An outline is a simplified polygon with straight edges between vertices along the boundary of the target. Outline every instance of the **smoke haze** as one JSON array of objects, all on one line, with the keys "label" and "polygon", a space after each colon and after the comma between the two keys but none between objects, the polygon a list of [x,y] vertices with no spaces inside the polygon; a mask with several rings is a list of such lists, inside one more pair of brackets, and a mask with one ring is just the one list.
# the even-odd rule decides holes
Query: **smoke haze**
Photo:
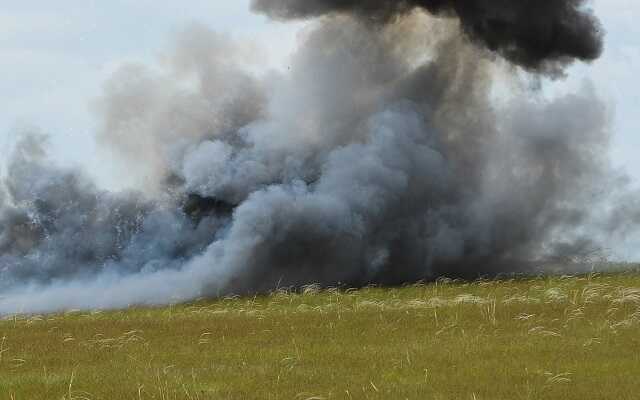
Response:
[{"label": "smoke haze", "polygon": [[[259,52],[251,46],[196,24],[182,31],[158,66],[125,65],[111,77],[97,106],[102,121],[97,140],[129,170],[145,181],[138,192],[109,193],[97,187],[79,171],[55,166],[46,155],[46,140],[35,132],[23,135],[9,158],[0,190],[0,313],[53,311],[62,309],[125,307],[132,304],[161,304],[207,296],[268,291],[278,286],[396,284],[445,276],[470,278],[501,273],[527,272],[540,263],[592,254],[607,241],[629,232],[640,220],[636,197],[625,189],[624,176],[613,170],[607,157],[609,141],[608,112],[587,84],[582,91],[551,100],[522,84],[523,76],[494,58],[496,54],[534,75],[560,76],[571,61],[597,58],[602,38],[597,21],[578,0],[533,6],[535,2],[435,1],[396,2],[280,1],[256,0],[252,8],[276,18],[320,17],[303,35],[288,72],[258,73]],[[509,86],[508,101],[495,102],[496,82]]]}]

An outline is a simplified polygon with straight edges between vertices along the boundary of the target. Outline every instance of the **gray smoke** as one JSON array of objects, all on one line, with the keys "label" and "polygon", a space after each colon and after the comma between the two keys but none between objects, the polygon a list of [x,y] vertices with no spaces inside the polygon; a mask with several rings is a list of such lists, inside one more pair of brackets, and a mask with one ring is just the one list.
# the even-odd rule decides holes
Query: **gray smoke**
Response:
[{"label": "gray smoke", "polygon": [[[0,313],[167,303],[207,296],[268,291],[280,286],[394,284],[446,276],[467,277],[532,271],[535,265],[592,254],[606,242],[630,231],[640,219],[637,197],[625,189],[624,176],[613,170],[607,157],[609,141],[608,111],[588,86],[576,93],[549,100],[521,83],[521,78],[476,44],[489,40],[484,36],[470,40],[470,9],[455,2],[430,3],[394,2],[256,2],[255,7],[279,17],[331,14],[315,22],[302,40],[287,73],[256,73],[255,48],[196,25],[181,33],[158,69],[129,64],[108,81],[97,107],[103,118],[98,140],[145,183],[142,193],[108,193],[96,187],[79,171],[60,168],[48,160],[41,136],[27,134],[10,157],[0,196]],[[593,58],[563,43],[535,56],[530,47],[535,40],[508,30],[496,51],[535,72],[556,72],[572,58]],[[564,7],[540,6],[563,32],[591,32],[584,40],[598,42],[596,21],[575,2],[553,2]],[[460,20],[434,18],[413,8],[417,5],[429,10],[459,15]],[[492,13],[485,2],[468,2],[478,7],[476,19]],[[496,81],[511,88],[499,95],[509,101],[495,101]],[[520,7],[497,15],[519,17]]]}]

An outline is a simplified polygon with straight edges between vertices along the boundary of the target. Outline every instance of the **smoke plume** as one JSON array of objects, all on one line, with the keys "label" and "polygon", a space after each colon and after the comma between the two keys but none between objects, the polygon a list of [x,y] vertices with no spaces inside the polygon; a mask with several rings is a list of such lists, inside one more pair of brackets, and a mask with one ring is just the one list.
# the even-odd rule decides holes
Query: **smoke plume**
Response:
[{"label": "smoke plume", "polygon": [[523,77],[493,56],[500,56],[532,73],[557,75],[574,59],[592,60],[599,54],[601,38],[597,21],[578,1],[533,2],[443,1],[256,1],[253,8],[276,18],[305,18],[323,15],[304,34],[287,72],[256,73],[259,60],[253,47],[195,24],[181,32],[158,68],[127,64],[112,76],[96,106],[102,119],[97,141],[132,173],[144,178],[143,191],[114,193],[97,188],[81,171],[55,166],[46,155],[46,141],[38,134],[25,134],[9,158],[0,190],[0,314],[79,308],[125,307],[132,304],[156,304],[237,293],[252,293],[313,283],[333,285],[397,284],[442,276],[466,277],[531,271],[534,265],[593,253],[607,240],[628,232],[639,219],[637,198],[625,190],[624,177],[612,169],[606,153],[609,145],[608,111],[587,85],[577,93],[550,99],[520,83]]},{"label": "smoke plume", "polygon": [[496,52],[510,61],[529,69],[556,72],[573,59],[592,60],[600,55],[602,48],[602,34],[597,19],[584,8],[584,0],[537,1],[531,0],[375,0],[368,1],[355,0],[253,0],[253,9],[275,18],[284,19],[305,18],[331,14],[349,14],[369,23],[379,24],[392,23],[416,9],[423,9],[435,15],[457,17],[463,32],[468,38],[489,50]]}]

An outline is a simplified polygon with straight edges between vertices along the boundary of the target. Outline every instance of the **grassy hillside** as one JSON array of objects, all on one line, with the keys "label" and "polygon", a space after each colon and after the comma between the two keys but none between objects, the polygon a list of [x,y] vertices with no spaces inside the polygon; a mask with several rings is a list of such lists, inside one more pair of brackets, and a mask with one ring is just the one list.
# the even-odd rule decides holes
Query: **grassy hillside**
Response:
[{"label": "grassy hillside", "polygon": [[356,291],[318,290],[311,288],[300,294],[281,292],[265,297],[228,299],[162,308],[90,313],[77,312],[48,316],[12,317],[0,323],[0,399],[134,399],[302,399],[617,399],[638,399],[640,394],[640,274],[624,274],[465,283],[444,282],[393,289],[370,288]]}]

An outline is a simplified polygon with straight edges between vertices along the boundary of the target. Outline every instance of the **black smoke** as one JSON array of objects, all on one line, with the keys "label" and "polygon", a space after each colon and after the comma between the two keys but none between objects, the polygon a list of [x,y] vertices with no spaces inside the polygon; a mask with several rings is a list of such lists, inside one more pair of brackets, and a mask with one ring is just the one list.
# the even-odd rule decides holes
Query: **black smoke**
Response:
[{"label": "black smoke", "polygon": [[[286,72],[256,73],[260,53],[250,45],[195,24],[181,32],[158,68],[127,64],[112,76],[96,106],[102,119],[97,141],[132,175],[140,177],[136,192],[112,193],[100,189],[78,170],[58,167],[48,159],[42,137],[30,134],[17,144],[0,185],[0,298],[0,313],[84,307],[122,307],[132,304],[157,304],[206,296],[267,291],[277,286],[395,284],[442,276],[469,277],[531,271],[537,266],[561,259],[579,258],[601,250],[606,243],[632,231],[640,219],[636,197],[626,189],[623,175],[612,168],[609,158],[609,111],[588,85],[575,93],[550,98],[522,83],[524,78],[494,58],[495,53],[527,68],[532,75],[556,73],[571,60],[596,58],[600,46],[597,21],[577,2],[546,2],[524,22],[534,2],[470,2],[298,2],[256,1],[254,8],[282,18],[326,15],[307,28]],[[456,18],[435,18],[422,11],[449,16]]]},{"label": "black smoke", "polygon": [[334,14],[347,14],[371,23],[392,23],[416,9],[423,9],[434,15],[457,18],[463,31],[470,40],[491,51],[496,52],[510,61],[528,69],[551,72],[557,72],[559,68],[574,59],[588,61],[598,58],[602,50],[602,28],[593,14],[584,7],[585,0],[556,0],[550,1],[528,0],[316,0],[253,0],[253,9],[279,19],[299,19]]}]

